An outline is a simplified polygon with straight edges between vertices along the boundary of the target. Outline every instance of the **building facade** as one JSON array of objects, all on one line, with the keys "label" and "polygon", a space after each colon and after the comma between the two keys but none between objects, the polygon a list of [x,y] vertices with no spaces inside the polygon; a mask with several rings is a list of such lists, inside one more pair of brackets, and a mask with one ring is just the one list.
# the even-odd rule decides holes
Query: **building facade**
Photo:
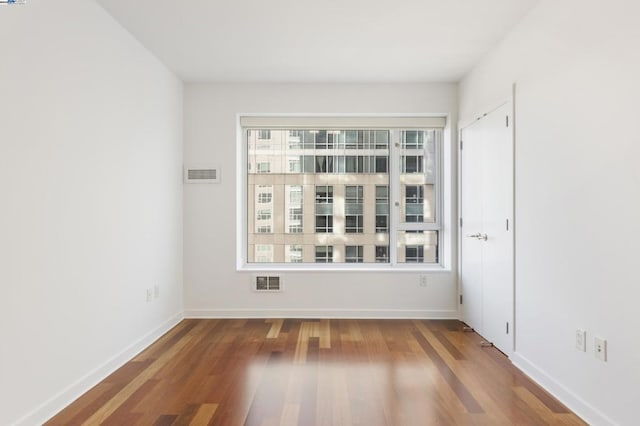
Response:
[{"label": "building facade", "polygon": [[[427,230],[423,225],[437,223],[437,142],[440,131],[436,129],[422,130],[344,130],[248,129],[246,135],[248,160],[247,181],[247,233],[247,263],[391,263],[391,253],[395,251],[395,263],[438,263],[438,230]],[[393,227],[392,219],[409,226]],[[392,183],[392,170],[400,179]],[[398,228],[394,239],[390,234],[393,228]],[[397,194],[397,202],[393,202],[391,194]],[[389,249],[395,241],[396,250]]]}]

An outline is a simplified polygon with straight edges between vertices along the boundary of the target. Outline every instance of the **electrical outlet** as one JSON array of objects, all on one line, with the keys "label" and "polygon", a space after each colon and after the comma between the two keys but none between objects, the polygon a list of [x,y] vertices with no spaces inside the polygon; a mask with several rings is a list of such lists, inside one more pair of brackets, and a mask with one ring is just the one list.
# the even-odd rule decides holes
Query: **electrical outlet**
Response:
[{"label": "electrical outlet", "polygon": [[160,287],[157,283],[154,287],[154,298],[157,299],[159,298],[160,294]]},{"label": "electrical outlet", "polygon": [[419,283],[420,287],[427,287],[427,276],[425,275],[420,275],[419,278]]},{"label": "electrical outlet", "polygon": [[584,352],[586,352],[586,331],[581,329],[577,329],[576,331],[575,338],[575,346],[577,350]]},{"label": "electrical outlet", "polygon": [[595,337],[594,342],[594,351],[595,357],[605,362],[607,361],[607,342],[604,338]]},{"label": "electrical outlet", "polygon": [[153,292],[152,288],[147,288],[146,291],[146,300],[147,302],[151,302],[153,298]]}]

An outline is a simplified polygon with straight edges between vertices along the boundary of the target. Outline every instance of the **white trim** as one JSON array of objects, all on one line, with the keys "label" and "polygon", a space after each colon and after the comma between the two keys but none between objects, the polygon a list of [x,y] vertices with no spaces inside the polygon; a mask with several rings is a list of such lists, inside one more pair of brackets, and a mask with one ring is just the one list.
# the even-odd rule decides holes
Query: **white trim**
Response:
[{"label": "white trim", "polygon": [[515,352],[512,356],[511,360],[514,365],[525,374],[571,410],[589,424],[594,425],[615,425],[617,424],[603,413],[550,376],[549,374],[519,353]]},{"label": "white trim", "polygon": [[380,272],[384,273],[388,272],[397,273],[407,272],[434,273],[449,273],[453,271],[438,264],[419,263],[413,264],[390,264],[364,263],[356,264],[358,267],[353,267],[351,263],[270,263],[246,263],[237,271],[242,272],[307,272],[311,271],[316,272],[343,272],[347,273],[352,272],[356,273],[369,272]]},{"label": "white trim", "polygon": [[247,225],[248,221],[247,204],[247,176],[248,162],[245,132],[243,130],[240,121],[242,115],[237,113],[236,120],[236,217],[236,270],[243,270],[246,264],[248,246],[247,241]]},{"label": "white trim", "polygon": [[[445,213],[451,209],[453,187],[445,188],[446,175],[451,182],[453,170],[451,164],[444,161],[452,152],[445,153],[445,148],[454,149],[451,144],[453,135],[450,123],[450,115],[441,113],[431,114],[408,113],[372,114],[324,114],[236,113],[236,211],[240,213],[236,214],[236,271],[343,271],[391,271],[450,272],[452,268],[451,258],[454,254],[448,250],[448,245],[453,245],[451,226]],[[384,128],[393,132],[401,129],[422,128],[438,129],[440,132],[435,143],[437,173],[435,180],[437,205],[436,224],[399,224],[399,214],[390,214],[389,229],[390,242],[396,241],[398,230],[413,230],[437,231],[439,235],[438,248],[438,263],[401,264],[397,262],[396,244],[389,244],[390,263],[383,265],[346,264],[345,266],[327,265],[312,263],[294,266],[290,263],[273,264],[266,266],[262,263],[258,264],[247,262],[248,239],[247,194],[247,170],[248,158],[246,129],[263,127],[284,129],[294,127],[302,128],[301,123],[313,123],[313,127],[335,128],[336,120],[346,123],[354,120],[368,128]],[[389,196],[390,212],[395,208],[395,202],[399,201],[398,163],[400,155],[392,137],[389,143]],[[419,125],[409,126],[410,120]],[[382,127],[379,123],[389,124]]]},{"label": "white trim", "polygon": [[403,310],[381,309],[271,309],[247,309],[240,308],[236,309],[191,309],[185,311],[185,318],[196,319],[229,318],[239,319],[252,318],[298,318],[321,319],[438,319],[458,319],[458,315],[456,310]]},{"label": "white trim", "polygon": [[[280,115],[261,115],[241,114],[240,119],[240,125],[244,128],[252,128],[289,129],[293,128],[302,129],[326,128],[331,129],[352,129],[405,128],[409,129],[418,128],[444,128],[446,124],[446,119],[445,115],[433,116],[410,114],[405,116],[361,115],[332,115],[292,115],[288,114]],[[273,123],[276,116],[278,123]]]},{"label": "white trim", "polygon": [[62,390],[48,400],[42,403],[30,412],[14,422],[13,425],[28,425],[43,424],[54,416],[90,389],[103,380],[157,340],[163,335],[183,320],[184,316],[182,312],[176,314],[147,334],[123,350],[119,353]]}]

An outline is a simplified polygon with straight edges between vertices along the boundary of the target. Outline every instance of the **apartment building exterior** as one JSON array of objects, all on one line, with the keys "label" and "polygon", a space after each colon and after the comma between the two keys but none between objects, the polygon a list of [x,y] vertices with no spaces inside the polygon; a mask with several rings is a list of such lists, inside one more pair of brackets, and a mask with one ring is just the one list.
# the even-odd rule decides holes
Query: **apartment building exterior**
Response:
[{"label": "apartment building exterior", "polygon": [[438,263],[439,252],[438,205],[438,144],[441,137],[441,129],[250,129],[246,131],[247,155],[247,263],[367,263],[371,264]]}]

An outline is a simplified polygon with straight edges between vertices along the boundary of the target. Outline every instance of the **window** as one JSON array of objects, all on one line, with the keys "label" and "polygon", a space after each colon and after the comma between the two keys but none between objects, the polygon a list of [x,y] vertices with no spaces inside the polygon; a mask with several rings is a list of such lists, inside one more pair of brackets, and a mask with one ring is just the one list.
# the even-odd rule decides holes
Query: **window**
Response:
[{"label": "window", "polygon": [[[342,263],[358,269],[358,264],[367,264],[376,269],[386,265],[394,268],[406,264],[439,264],[442,233],[440,174],[439,170],[442,133],[441,127],[416,129],[398,127],[382,128],[318,127],[286,127],[275,117],[260,117],[260,127],[240,119],[244,130],[246,185],[247,198],[243,204],[247,222],[244,234],[242,264],[261,263],[287,264],[292,263]],[[256,247],[271,246],[269,253]],[[289,118],[287,122],[296,122],[300,117]],[[376,121],[369,117],[367,124]]]},{"label": "window", "polygon": [[271,203],[272,199],[272,187],[270,186],[261,186],[259,187],[258,188],[258,203],[262,204],[266,204]]},{"label": "window", "polygon": [[388,246],[375,246],[375,250],[376,262],[379,263],[388,263],[389,259]]},{"label": "window", "polygon": [[302,186],[290,186],[289,189],[289,195],[290,205],[301,206],[302,200]]},{"label": "window", "polygon": [[301,263],[303,258],[303,250],[302,245],[289,245],[288,248],[288,256],[286,260],[287,262],[292,263]]},{"label": "window", "polygon": [[388,186],[385,185],[375,186],[376,194],[376,215],[375,219],[376,227],[376,233],[389,233],[389,197]]},{"label": "window", "polygon": [[412,130],[410,131],[405,131],[401,133],[401,141],[403,149],[422,149],[424,146],[424,140],[425,132]]},{"label": "window", "polygon": [[407,156],[401,156],[401,172],[409,174],[410,173],[422,173],[424,169],[423,164],[424,159],[423,156],[415,155],[411,155]]},{"label": "window", "polygon": [[292,173],[297,173],[301,172],[301,164],[300,159],[290,159],[289,162],[289,172]]},{"label": "window", "polygon": [[345,246],[345,263],[363,263],[363,246]]},{"label": "window", "polygon": [[315,263],[333,263],[333,246],[315,246]]},{"label": "window", "polygon": [[422,263],[424,260],[424,250],[423,246],[417,245],[409,245],[405,247],[405,261],[408,263]]},{"label": "window", "polygon": [[268,244],[257,244],[255,247],[255,261],[258,263],[269,263],[273,262],[273,246]]},{"label": "window", "polygon": [[258,133],[258,139],[261,140],[266,140],[271,139],[271,131],[269,130],[260,130]]},{"label": "window", "polygon": [[388,171],[388,157],[384,156],[376,156],[375,159],[375,173],[387,173]]},{"label": "window", "polygon": [[333,232],[333,186],[317,186],[315,189],[316,193],[315,206],[315,229],[316,233],[329,233]]},{"label": "window", "polygon": [[345,186],[345,233],[363,233],[363,186]]},{"label": "window", "polygon": [[[258,185],[256,188],[256,205],[254,225],[255,227],[255,233],[260,234],[269,234],[272,232],[273,222],[273,185]],[[256,261],[258,261],[258,255],[256,254]],[[256,248],[256,253],[259,251]],[[266,246],[264,243],[262,246]]]},{"label": "window", "polygon": [[423,207],[424,209],[424,190],[423,186],[409,185],[405,187],[405,207],[406,205],[405,218],[405,222],[422,222],[424,219]]},{"label": "window", "polygon": [[264,210],[258,210],[257,219],[258,220],[270,220],[272,216],[271,215],[271,210],[266,209]]},{"label": "window", "polygon": [[258,162],[256,168],[257,166],[257,173],[269,173],[271,172],[270,163],[268,162]]},{"label": "window", "polygon": [[289,222],[288,233],[301,233],[303,229],[302,226],[303,215],[302,212],[302,207],[289,207]]},{"label": "window", "polygon": [[295,131],[289,131],[288,138],[288,145],[289,149],[295,150],[303,148],[302,147],[302,133],[301,131],[297,131],[293,130]]},{"label": "window", "polygon": [[400,247],[404,247],[404,249],[398,253],[399,260],[404,263],[438,263],[439,256],[438,249],[438,231],[407,230],[405,231],[398,231],[397,240]]},{"label": "window", "polygon": [[315,158],[315,173],[333,173],[334,169],[333,164],[334,166],[334,157],[332,156],[317,155]]}]

